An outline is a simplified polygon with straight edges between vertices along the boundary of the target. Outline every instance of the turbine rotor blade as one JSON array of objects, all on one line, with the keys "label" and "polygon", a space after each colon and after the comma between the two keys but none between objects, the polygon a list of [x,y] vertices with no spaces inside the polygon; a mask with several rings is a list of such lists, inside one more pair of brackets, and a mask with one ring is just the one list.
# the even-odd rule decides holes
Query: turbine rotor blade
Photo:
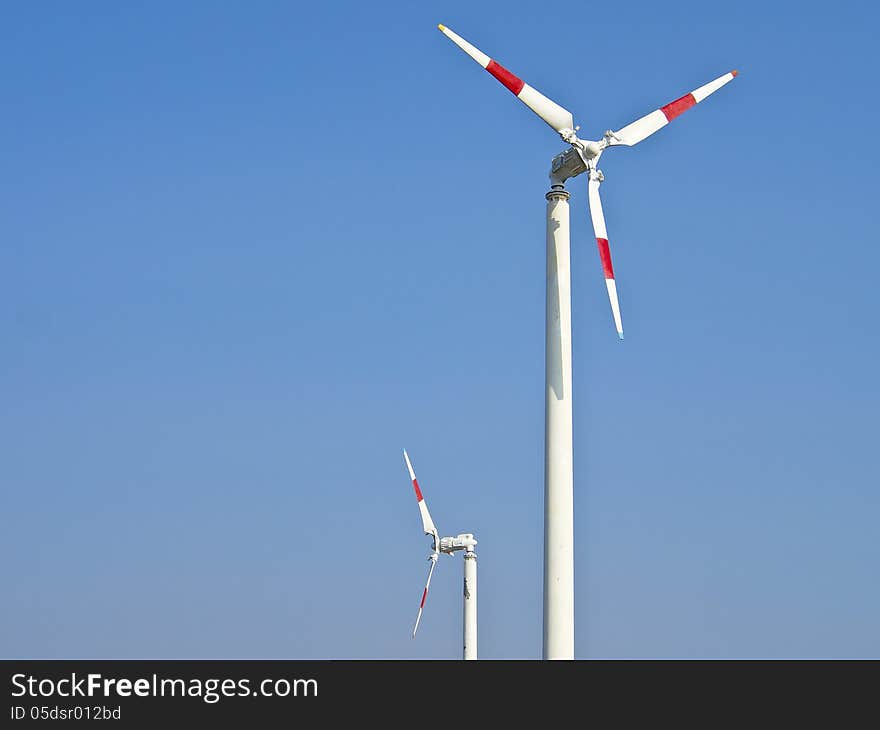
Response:
[{"label": "turbine rotor blade", "polygon": [[438,533],[432,519],[426,503],[424,499],[412,466],[406,450],[404,450],[404,456],[416,496],[425,534],[433,536],[435,540],[434,550],[438,550]]},{"label": "turbine rotor blade", "polygon": [[646,115],[613,133],[609,145],[621,145],[632,146],[658,131],[678,116],[698,103],[731,81],[737,76],[738,72],[734,70]]},{"label": "turbine rotor blade", "polygon": [[542,94],[445,26],[441,24],[437,26],[440,31],[514,94],[521,101],[558,133],[564,137],[573,133],[574,123],[572,113]]},{"label": "turbine rotor blade", "polygon": [[600,175],[591,170],[588,190],[590,211],[594,232],[596,238],[615,325],[619,338],[623,340],[623,330],[615,279],[612,264],[607,232],[599,192],[601,181]]},{"label": "turbine rotor blade", "polygon": [[426,582],[421,599],[417,617],[412,634],[412,638],[415,638],[423,611],[428,593],[432,575],[437,562],[438,555],[435,551],[429,558],[431,562]]}]

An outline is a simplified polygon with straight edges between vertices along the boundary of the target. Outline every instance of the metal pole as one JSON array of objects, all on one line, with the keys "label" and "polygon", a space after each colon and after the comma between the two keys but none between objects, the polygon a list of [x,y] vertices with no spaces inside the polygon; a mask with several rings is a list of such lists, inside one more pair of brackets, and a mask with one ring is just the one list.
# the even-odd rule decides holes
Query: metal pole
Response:
[{"label": "metal pole", "polygon": [[463,605],[463,660],[477,660],[477,557],[472,546],[467,548],[464,557]]},{"label": "metal pole", "polygon": [[569,193],[554,180],[547,198],[547,286],[546,290],[545,407],[544,571],[544,602],[543,659],[574,659],[573,486],[572,457],[572,389],[570,265]]}]

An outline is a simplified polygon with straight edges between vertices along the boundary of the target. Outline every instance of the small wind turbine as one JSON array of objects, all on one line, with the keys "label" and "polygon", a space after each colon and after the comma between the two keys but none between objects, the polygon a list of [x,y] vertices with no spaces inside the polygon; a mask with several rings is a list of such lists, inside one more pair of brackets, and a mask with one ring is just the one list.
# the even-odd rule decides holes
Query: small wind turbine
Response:
[{"label": "small wind turbine", "polygon": [[432,551],[428,558],[430,566],[412,635],[415,639],[429,590],[432,575],[438,559],[441,553],[449,555],[464,550],[463,616],[463,660],[477,660],[477,575],[475,546],[477,542],[473,534],[467,533],[451,537],[440,538],[424,499],[408,455],[404,449],[405,460],[415,492],[422,520],[424,532],[432,537]]},{"label": "small wind turbine", "polygon": [[616,331],[622,341],[623,330],[617,291],[599,190],[604,177],[596,165],[603,151],[617,145],[634,146],[732,80],[738,71],[729,72],[616,131],[607,130],[600,141],[580,140],[571,112],[542,94],[445,26],[439,25],[439,30],[510,91],[554,130],[571,147],[551,159],[550,190],[547,194],[547,275],[545,363],[544,619],[543,656],[548,659],[572,659],[574,652],[574,606],[571,339],[569,197],[563,182],[588,171],[588,195],[592,222]]}]

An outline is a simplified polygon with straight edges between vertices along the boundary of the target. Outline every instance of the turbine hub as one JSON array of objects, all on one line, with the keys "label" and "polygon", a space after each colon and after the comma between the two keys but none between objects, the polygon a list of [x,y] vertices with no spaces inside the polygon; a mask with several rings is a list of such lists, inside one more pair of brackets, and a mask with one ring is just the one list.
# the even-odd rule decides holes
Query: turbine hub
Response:
[{"label": "turbine hub", "polygon": [[595,158],[601,154],[602,148],[599,143],[592,141],[582,141],[583,152],[585,157],[589,159]]}]

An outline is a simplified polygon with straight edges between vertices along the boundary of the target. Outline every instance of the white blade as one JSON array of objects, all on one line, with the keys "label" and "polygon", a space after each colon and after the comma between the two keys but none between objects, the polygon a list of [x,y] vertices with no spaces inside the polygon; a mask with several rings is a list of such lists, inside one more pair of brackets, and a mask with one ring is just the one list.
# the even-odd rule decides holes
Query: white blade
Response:
[{"label": "white blade", "polygon": [[521,101],[558,133],[570,133],[575,129],[572,114],[567,110],[542,94],[445,26],[441,24],[437,26],[440,31],[508,89]]},{"label": "white blade", "polygon": [[685,111],[689,109],[728,83],[736,77],[738,72],[734,70],[656,110],[613,133],[616,139],[612,138],[610,145],[621,144],[631,146],[636,144],[656,132]]},{"label": "white blade", "polygon": [[591,172],[588,190],[590,211],[593,226],[599,252],[615,325],[619,338],[623,340],[623,329],[613,269],[607,232],[599,192],[601,181],[597,173]]},{"label": "white blade", "polygon": [[437,530],[434,524],[425,502],[406,450],[403,451],[406,463],[415,492],[420,512],[425,533],[434,537],[435,541],[434,550],[437,550]]},{"label": "white blade", "polygon": [[417,617],[413,631],[412,637],[415,638],[423,611],[429,589],[431,579],[437,560],[437,555],[436,553],[429,557],[431,564],[428,574],[426,584],[423,591]]}]

